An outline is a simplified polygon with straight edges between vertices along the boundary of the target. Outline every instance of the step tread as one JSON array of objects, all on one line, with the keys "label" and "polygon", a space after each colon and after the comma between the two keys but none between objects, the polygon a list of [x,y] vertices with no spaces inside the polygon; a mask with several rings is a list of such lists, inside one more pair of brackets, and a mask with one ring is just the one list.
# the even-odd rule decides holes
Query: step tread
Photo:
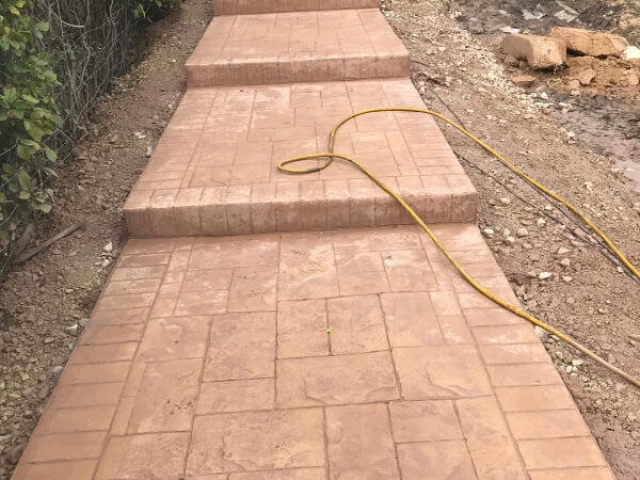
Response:
[{"label": "step tread", "polygon": [[[412,223],[411,219],[401,213],[395,202],[350,164],[338,161],[322,172],[299,176],[280,173],[276,166],[288,157],[325,152],[329,132],[336,123],[350,114],[367,109],[387,106],[425,108],[410,80],[387,79],[323,83],[191,89],[187,92],[160,140],[148,165],[135,186],[125,207],[130,233],[137,237],[193,235],[230,235],[338,227]],[[335,151],[355,158],[405,197],[426,221],[435,223],[475,221],[477,194],[433,118],[415,113],[376,113],[353,120],[339,132]]]},{"label": "step tread", "polygon": [[214,10],[217,15],[257,14],[283,12],[310,11],[349,9],[379,8],[379,0],[214,0]]},{"label": "step tread", "polygon": [[409,75],[409,57],[408,52],[378,9],[323,11],[215,17],[187,63],[187,75],[190,86],[201,86],[282,83],[372,78],[400,77]]}]

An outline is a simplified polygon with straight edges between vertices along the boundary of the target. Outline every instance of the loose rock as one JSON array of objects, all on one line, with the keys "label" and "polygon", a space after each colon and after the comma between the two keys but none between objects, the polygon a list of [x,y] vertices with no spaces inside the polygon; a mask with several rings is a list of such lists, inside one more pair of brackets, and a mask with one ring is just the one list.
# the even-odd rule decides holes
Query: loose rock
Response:
[{"label": "loose rock", "polygon": [[597,32],[574,28],[560,27],[556,27],[549,32],[549,37],[558,39],[564,41],[568,50],[577,53],[596,57],[613,56],[621,56],[628,45],[627,40],[620,36],[602,32]]},{"label": "loose rock", "polygon": [[78,324],[73,324],[75,325],[71,325],[65,328],[65,331],[68,335],[73,336],[78,336],[79,327]]},{"label": "loose rock", "polygon": [[518,34],[513,34],[506,37],[502,43],[502,48],[503,52],[519,59],[526,59],[531,68],[538,69],[547,69],[557,67],[563,65],[566,59],[566,44],[563,40],[552,38],[538,36]]},{"label": "loose rock", "polygon": [[519,75],[511,78],[511,81],[516,85],[523,88],[530,87],[536,82],[537,78],[529,75]]},{"label": "loose rock", "polygon": [[596,75],[595,71],[591,68],[588,69],[583,71],[579,74],[578,79],[581,85],[585,85],[586,86],[590,84],[596,76]]},{"label": "loose rock", "polygon": [[484,28],[482,22],[479,18],[475,17],[471,17],[468,21],[467,27],[469,31],[475,34],[480,34],[484,33]]},{"label": "loose rock", "polygon": [[621,56],[623,61],[632,63],[635,62],[640,62],[640,49],[635,46],[627,46]]}]

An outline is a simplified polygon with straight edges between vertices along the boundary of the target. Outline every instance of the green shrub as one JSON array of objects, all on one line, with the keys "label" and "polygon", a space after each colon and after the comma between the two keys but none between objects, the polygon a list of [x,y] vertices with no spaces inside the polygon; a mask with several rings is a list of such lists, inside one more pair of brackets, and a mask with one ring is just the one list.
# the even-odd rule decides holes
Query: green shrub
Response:
[{"label": "green shrub", "polygon": [[[0,0],[0,277],[5,273],[11,254],[12,241],[21,235],[21,230],[29,223],[51,210],[53,201],[50,178],[55,177],[55,165],[69,155],[75,141],[82,136],[91,110],[109,89],[113,77],[122,73],[127,67],[128,53],[136,33],[149,22],[165,16],[179,5],[180,0]],[[35,19],[46,19],[50,24]]]},{"label": "green shrub", "polygon": [[136,18],[144,18],[153,21],[162,18],[179,5],[180,0],[140,0],[134,12]]},{"label": "green shrub", "polygon": [[45,141],[62,122],[53,93],[57,83],[56,75],[49,69],[47,54],[38,48],[38,42],[48,29],[48,24],[36,22],[30,15],[32,0],[3,0],[0,4],[0,101],[0,202],[0,241],[6,242],[15,228],[16,223],[36,212],[48,213],[51,209],[52,191],[46,187],[48,177],[54,175],[53,165],[56,159],[56,153],[46,145]]}]

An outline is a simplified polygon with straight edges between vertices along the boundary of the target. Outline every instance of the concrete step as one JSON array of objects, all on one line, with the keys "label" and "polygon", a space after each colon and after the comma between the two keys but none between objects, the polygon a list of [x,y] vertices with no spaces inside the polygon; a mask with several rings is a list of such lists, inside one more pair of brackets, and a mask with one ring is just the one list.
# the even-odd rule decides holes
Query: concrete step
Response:
[{"label": "concrete step", "polygon": [[[581,479],[614,480],[609,467],[539,338],[529,324],[494,305],[468,286],[416,227],[379,228],[217,239],[194,238],[130,241],[124,250],[20,460],[13,480],[176,480],[182,478],[207,480],[452,479],[478,480]],[[475,225],[433,226],[459,262],[496,294],[516,304],[515,296]]]},{"label": "concrete step", "polygon": [[214,0],[214,11],[216,15],[232,15],[251,14],[274,13],[306,11],[315,11],[349,9],[379,8],[379,0]]},{"label": "concrete step", "polygon": [[225,85],[263,84],[397,77],[407,77],[410,72],[409,54],[378,9],[322,11],[215,17],[186,65],[189,86],[194,87]]},{"label": "concrete step", "polygon": [[[336,82],[191,89],[187,92],[162,137],[147,167],[134,188],[124,208],[130,233],[134,237],[217,236],[362,226],[408,224],[413,222],[391,198],[377,187],[352,165],[338,161],[322,172],[301,176],[282,174],[276,166],[288,157],[325,152],[329,132],[338,121],[355,112],[376,107],[395,106],[424,108],[422,101],[409,79],[386,79]],[[351,121],[340,131],[335,152],[355,157],[393,188],[401,193],[425,220],[430,223],[475,222],[478,195],[433,119],[425,115],[410,113],[377,113]]]}]

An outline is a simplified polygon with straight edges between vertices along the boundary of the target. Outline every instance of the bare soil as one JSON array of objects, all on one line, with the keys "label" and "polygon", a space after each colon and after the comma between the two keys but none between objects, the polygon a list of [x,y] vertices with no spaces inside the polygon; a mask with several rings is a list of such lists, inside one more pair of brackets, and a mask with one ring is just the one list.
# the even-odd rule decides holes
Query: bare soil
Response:
[{"label": "bare soil", "polygon": [[[636,185],[622,173],[621,162],[636,169],[638,143],[638,87],[615,79],[629,76],[630,65],[619,65],[616,60],[598,60],[596,70],[608,72],[609,80],[597,80],[573,93],[566,87],[576,73],[569,68],[557,72],[533,73],[539,79],[528,92],[517,87],[509,80],[520,68],[504,65],[497,45],[505,25],[544,34],[552,25],[591,26],[620,30],[620,15],[636,8],[635,2],[565,1],[582,14],[571,24],[547,17],[539,21],[524,21],[521,8],[535,9],[539,2],[552,12],[560,9],[556,1],[514,1],[384,0],[383,9],[416,60],[413,77],[428,107],[452,117],[454,111],[471,132],[483,139],[528,174],[579,207],[607,233],[635,265],[640,264],[640,195],[635,191]],[[465,158],[462,162],[480,194],[479,228],[488,229],[487,240],[526,310],[577,339],[582,344],[635,375],[640,376],[640,304],[637,300],[640,285],[603,255],[601,246],[595,245],[557,207],[451,128],[443,129],[454,150]],[[550,337],[545,336],[545,343],[619,480],[640,480],[640,391]],[[551,278],[540,280],[541,273],[551,273]]]},{"label": "bare soil", "polygon": [[[636,44],[640,41],[640,21],[638,17],[640,10],[640,3],[636,0],[518,0],[499,0],[493,1],[460,0],[448,4],[463,14],[456,18],[463,23],[474,17],[480,20],[484,33],[492,34],[506,26],[542,36],[555,26],[585,27],[597,30],[605,30],[627,37],[631,43]],[[574,19],[569,21],[570,16]]]},{"label": "bare soil", "polygon": [[97,108],[85,137],[75,150],[75,159],[59,171],[61,177],[56,184],[56,205],[46,224],[37,226],[38,233],[31,246],[36,245],[71,225],[83,221],[84,227],[22,265],[15,267],[0,289],[0,480],[8,480],[35,425],[44,404],[75,344],[77,335],[93,307],[114,261],[125,241],[126,231],[122,208],[129,191],[147,162],[147,149],[155,145],[186,87],[184,64],[203,33],[212,16],[212,3],[208,0],[186,0],[175,14],[147,28],[136,45],[129,74],[116,80],[112,91]]}]

